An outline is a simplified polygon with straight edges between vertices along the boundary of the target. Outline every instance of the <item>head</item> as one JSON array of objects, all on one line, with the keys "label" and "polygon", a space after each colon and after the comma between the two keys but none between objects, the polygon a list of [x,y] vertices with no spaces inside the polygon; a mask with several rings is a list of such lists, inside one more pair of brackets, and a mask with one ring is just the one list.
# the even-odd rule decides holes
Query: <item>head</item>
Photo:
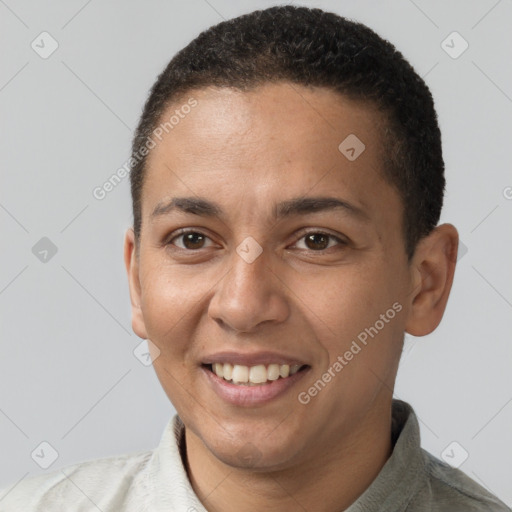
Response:
[{"label": "head", "polygon": [[[317,9],[286,6],[259,11],[221,23],[202,33],[174,57],[152,87],[133,141],[131,180],[134,224],[125,237],[125,260],[129,277],[134,332],[150,342],[156,355],[153,367],[184,423],[214,456],[228,464],[242,466],[248,462],[241,455],[249,435],[261,469],[285,467],[323,451],[339,436],[351,437],[359,424],[368,425],[389,406],[405,333],[426,335],[440,323],[451,288],[458,237],[452,225],[438,226],[445,183],[440,133],[431,94],[422,80],[394,47],[365,26]],[[230,358],[235,362],[292,362],[302,366],[293,383],[274,399],[239,404],[220,396],[207,365]]]}]

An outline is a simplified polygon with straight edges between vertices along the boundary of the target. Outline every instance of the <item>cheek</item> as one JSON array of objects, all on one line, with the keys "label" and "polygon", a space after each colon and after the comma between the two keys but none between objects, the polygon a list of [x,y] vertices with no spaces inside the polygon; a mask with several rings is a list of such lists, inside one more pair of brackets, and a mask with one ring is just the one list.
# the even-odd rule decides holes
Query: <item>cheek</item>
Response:
[{"label": "cheek", "polygon": [[309,284],[303,284],[309,292],[304,294],[304,301],[317,319],[315,323],[331,334],[328,338],[338,335],[340,340],[353,336],[363,329],[368,326],[369,322],[375,322],[384,306],[388,307],[387,302],[387,283],[384,283],[380,273],[369,269],[357,270],[347,267],[331,272],[320,279],[311,277]]},{"label": "cheek", "polygon": [[204,276],[197,275],[191,276],[181,269],[178,272],[178,267],[167,266],[162,264],[153,267],[146,272],[142,284],[142,309],[148,337],[159,347],[163,356],[167,352],[175,353],[183,350],[189,345],[192,323],[197,320],[195,316],[200,303],[211,286],[208,279]]},{"label": "cheek", "polygon": [[306,298],[307,309],[313,313],[308,315],[315,326],[315,333],[329,356],[326,370],[341,356],[344,360],[343,373],[346,379],[362,381],[368,381],[370,369],[378,375],[386,373],[400,352],[400,342],[403,329],[402,308],[399,291],[400,287],[399,279],[394,279],[392,270],[376,264],[354,271],[354,268],[341,268],[322,283],[310,281],[309,290],[314,290]]},{"label": "cheek", "polygon": [[153,368],[166,394],[177,409],[183,409],[190,399],[191,385],[191,371],[196,371],[197,360],[194,355],[196,348],[193,338],[197,328],[200,314],[198,310],[201,299],[209,288],[207,280],[184,275],[178,268],[159,264],[146,271],[142,284],[142,310],[148,338],[155,344],[159,351],[158,356],[153,362]]}]

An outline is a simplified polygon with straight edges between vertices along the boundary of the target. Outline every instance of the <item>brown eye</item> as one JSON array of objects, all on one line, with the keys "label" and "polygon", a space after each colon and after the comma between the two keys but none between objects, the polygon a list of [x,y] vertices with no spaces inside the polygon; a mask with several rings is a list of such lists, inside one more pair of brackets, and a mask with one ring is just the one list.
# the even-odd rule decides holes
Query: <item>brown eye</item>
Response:
[{"label": "brown eye", "polygon": [[[297,246],[302,249],[319,252],[330,248],[336,245],[338,245],[342,247],[346,245],[346,242],[339,238],[329,233],[319,232],[309,232],[300,238],[296,245]],[[302,243],[303,247],[299,247]]]},{"label": "brown eye", "polygon": [[321,233],[316,233],[314,234],[310,234],[305,237],[306,245],[309,249],[316,250],[322,250],[328,247],[329,240],[329,236]]},{"label": "brown eye", "polygon": [[[199,232],[191,231],[187,231],[181,233],[170,240],[167,245],[174,245],[180,249],[189,250],[196,250],[201,249],[205,247],[205,242],[210,239],[205,235]],[[177,243],[178,240],[181,243]]]},{"label": "brown eye", "polygon": [[204,243],[204,238],[205,238],[202,234],[198,233],[189,233],[182,235],[183,237],[183,241],[186,248],[191,249],[197,249],[201,248]]}]

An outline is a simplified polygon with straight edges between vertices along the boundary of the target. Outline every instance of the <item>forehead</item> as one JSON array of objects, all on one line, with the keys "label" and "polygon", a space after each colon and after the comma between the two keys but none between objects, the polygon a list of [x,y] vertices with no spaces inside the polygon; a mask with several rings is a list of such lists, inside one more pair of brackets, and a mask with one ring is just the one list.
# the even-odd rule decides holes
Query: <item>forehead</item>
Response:
[{"label": "forehead", "polygon": [[[249,148],[256,152],[274,150],[273,157],[277,154],[289,155],[291,151],[307,157],[321,153],[326,149],[337,155],[338,145],[346,136],[356,133],[376,150],[376,144],[381,145],[382,116],[372,105],[350,100],[329,89],[317,87],[311,88],[287,82],[265,84],[244,92],[235,89],[212,87],[191,91],[172,104],[160,119],[160,126],[173,117],[173,126],[168,126],[162,138],[169,144],[179,138],[180,154],[188,152],[191,156],[198,153],[196,145],[200,143],[215,156],[228,150],[232,158],[238,152],[246,155]],[[187,106],[192,99],[198,104],[191,109]],[[165,151],[166,144],[161,144],[160,149]],[[231,146],[230,142],[236,142],[237,146]],[[179,115],[182,110],[188,113]]]},{"label": "forehead", "polygon": [[[355,205],[372,207],[378,188],[381,196],[395,193],[382,177],[382,146],[383,120],[378,112],[370,106],[355,102],[325,88],[309,88],[285,82],[276,84],[266,84],[246,92],[225,88],[208,88],[191,91],[172,104],[161,118],[160,123],[168,123],[148,156],[142,197],[143,217],[147,217],[162,200],[177,195],[220,196],[239,198],[243,195],[249,203],[258,199],[268,204],[269,209],[279,200],[303,195],[314,189],[316,196],[337,190]],[[196,106],[183,108],[191,103]]]}]

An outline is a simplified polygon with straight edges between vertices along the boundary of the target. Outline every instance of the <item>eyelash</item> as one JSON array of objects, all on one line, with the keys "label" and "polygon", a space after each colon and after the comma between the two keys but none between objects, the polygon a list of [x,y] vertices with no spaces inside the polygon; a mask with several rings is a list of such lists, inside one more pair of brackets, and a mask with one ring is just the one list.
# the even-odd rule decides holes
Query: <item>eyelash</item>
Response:
[{"label": "eyelash", "polygon": [[[176,232],[172,234],[168,241],[163,245],[168,246],[172,245],[178,250],[192,253],[205,248],[203,247],[195,250],[175,246],[172,242],[177,239],[187,234],[192,233],[201,235],[210,240],[212,240],[208,236],[200,231],[193,229],[181,229]],[[330,233],[324,231],[318,230],[311,230],[306,232],[302,232],[302,236],[297,240],[301,240],[307,236],[311,234],[316,234],[326,236],[336,241],[338,246],[346,246],[347,242],[336,236]],[[327,247],[327,248],[318,250],[310,249],[302,249],[308,252],[319,253],[324,252],[333,247]]]}]

